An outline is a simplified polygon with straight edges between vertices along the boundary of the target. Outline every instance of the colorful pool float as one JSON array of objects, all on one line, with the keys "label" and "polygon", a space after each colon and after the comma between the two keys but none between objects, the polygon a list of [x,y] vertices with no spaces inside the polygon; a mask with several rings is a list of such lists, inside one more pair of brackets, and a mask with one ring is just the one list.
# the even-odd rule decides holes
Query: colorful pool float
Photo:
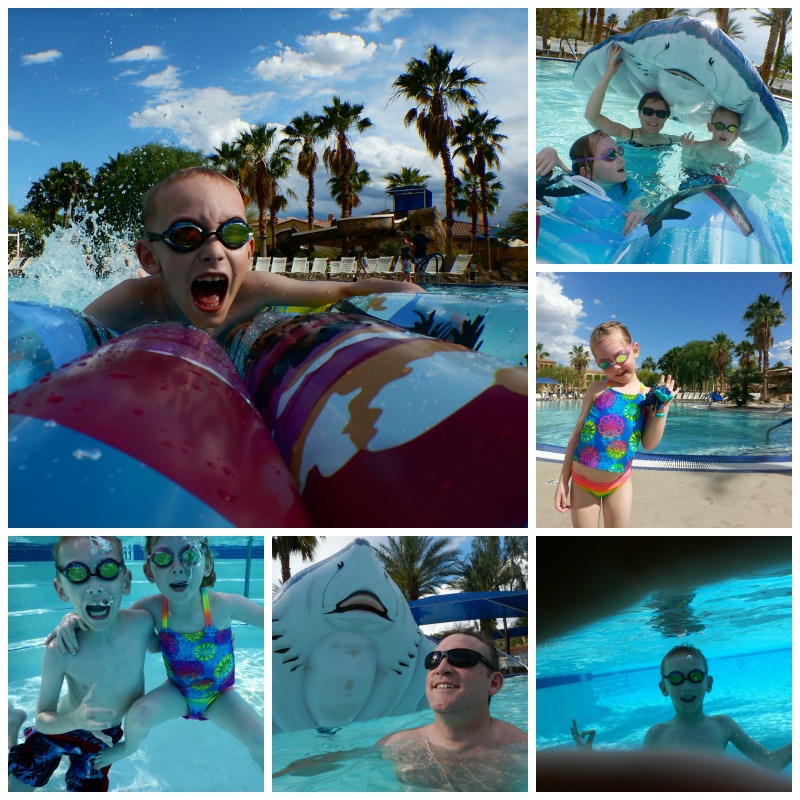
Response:
[{"label": "colorful pool float", "polygon": [[622,64],[611,80],[609,88],[636,103],[648,92],[658,91],[669,104],[673,117],[684,123],[705,126],[716,108],[722,106],[741,115],[739,134],[744,142],[765,152],[776,154],[784,150],[788,142],[788,127],[782,112],[750,61],[725,33],[707,21],[689,17],[651,21],[629,32],[610,37],[588,50],[574,70],[574,84],[589,96],[606,70],[611,45],[622,47]]}]

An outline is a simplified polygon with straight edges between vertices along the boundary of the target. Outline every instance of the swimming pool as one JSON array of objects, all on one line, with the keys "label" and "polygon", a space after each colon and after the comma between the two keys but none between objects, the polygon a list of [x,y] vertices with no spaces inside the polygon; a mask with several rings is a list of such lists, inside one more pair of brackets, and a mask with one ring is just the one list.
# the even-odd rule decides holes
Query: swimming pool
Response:
[{"label": "swimming pool", "polygon": [[[537,646],[536,732],[537,748],[574,747],[569,728],[574,717],[581,729],[597,729],[594,745],[597,749],[639,749],[649,727],[672,718],[672,705],[658,689],[660,661],[664,654],[679,643],[698,647],[707,658],[714,685],[703,706],[706,714],[727,714],[737,721],[747,734],[772,750],[791,740],[791,564],[757,571],[687,591],[652,594],[624,610]],[[726,752],[726,757],[745,759],[732,745]]]},{"label": "swimming pool", "polygon": [[[583,116],[588,96],[576,89],[572,80],[575,63],[542,59],[536,60],[536,152],[546,146],[554,147],[565,162],[571,145],[580,136],[591,132],[592,128]],[[739,153],[749,152],[752,163],[737,173],[732,183],[758,195],[771,210],[783,217],[790,239],[792,234],[792,103],[778,100],[778,104],[786,119],[789,132],[789,143],[781,154],[768,154],[737,141],[731,147]],[[664,151],[630,146],[625,149],[626,167],[646,194],[647,207],[651,208],[676,192],[680,184],[681,146]],[[631,127],[637,124],[636,106],[629,100],[619,97],[609,90],[603,105],[604,116]],[[662,133],[678,136],[690,129],[698,139],[708,137],[705,128],[692,128],[669,118]]]},{"label": "swimming pool", "polygon": [[[241,743],[212,723],[175,719],[155,728],[134,755],[115,764],[110,771],[110,791],[141,792],[145,791],[260,792],[264,790],[264,776]],[[44,638],[70,609],[60,602],[53,588],[53,567],[51,562],[11,562],[13,548],[20,540],[54,542],[56,537],[9,537],[8,592],[8,685],[10,702],[28,712],[24,726],[32,725],[39,690]],[[234,623],[237,692],[263,716],[264,712],[264,632],[260,628]],[[215,558],[216,591],[243,595],[245,562],[242,558],[229,559]],[[154,593],[154,587],[144,577],[141,561],[132,561],[126,555],[126,563],[132,574],[132,590],[122,601],[126,608],[137,599]],[[145,691],[151,691],[166,680],[161,654],[148,654],[145,660]],[[250,598],[263,605],[264,563],[261,557],[251,561]],[[64,775],[68,761],[63,759],[62,764],[42,791],[65,791]],[[243,541],[246,537],[211,537],[210,547],[235,540]],[[121,537],[124,543],[133,541],[143,544],[143,537]]]},{"label": "swimming pool", "polygon": [[[429,724],[433,721],[433,712],[427,710],[412,715],[388,717],[347,725],[334,735],[324,735],[311,730],[277,734],[272,739],[272,772],[277,772],[296,760],[314,755],[360,748],[370,748],[382,737],[397,731]],[[288,774],[272,779],[272,792],[336,791],[427,791],[398,781],[392,763],[373,751],[355,759],[338,764],[331,771],[312,776]],[[527,675],[506,679],[501,691],[493,697],[491,707],[492,716],[511,723],[524,730],[528,731],[528,682]],[[517,791],[527,791],[527,774],[518,776]]]},{"label": "swimming pool", "polygon": [[[654,450],[639,453],[734,456],[751,455],[791,455],[791,424],[778,427],[766,438],[767,429],[786,419],[785,415],[775,415],[775,411],[742,411],[696,408],[689,402],[674,402],[671,407],[668,424],[661,442]],[[536,402],[536,444],[566,447],[579,415],[581,400]]]}]

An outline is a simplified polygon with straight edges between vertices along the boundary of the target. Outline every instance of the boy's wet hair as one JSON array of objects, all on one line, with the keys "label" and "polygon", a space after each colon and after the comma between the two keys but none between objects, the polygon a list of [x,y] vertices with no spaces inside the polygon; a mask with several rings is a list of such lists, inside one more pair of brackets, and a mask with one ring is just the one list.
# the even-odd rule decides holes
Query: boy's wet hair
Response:
[{"label": "boy's wet hair", "polygon": [[[204,575],[203,579],[201,583],[201,588],[209,588],[214,586],[216,578],[213,556],[208,545],[207,537],[195,537],[200,539],[200,543],[204,558],[205,567],[210,564],[211,568],[209,575]],[[152,536],[147,536],[145,544],[145,554],[151,555],[157,539],[162,537]],[[145,572],[152,569],[148,558],[144,566]],[[165,538],[181,538],[179,537],[164,537]]]},{"label": "boy's wet hair", "polygon": [[[71,536],[63,536],[58,538],[57,542],[53,545],[53,556],[55,564],[58,565],[60,554],[60,550],[62,545],[67,542],[82,537]],[[120,561],[124,561],[123,549],[121,541],[118,537],[110,536],[106,536],[101,538],[103,538],[116,545],[119,553],[114,558],[119,558]],[[83,537],[88,539],[89,537]]]},{"label": "boy's wet hair", "polygon": [[[594,151],[594,146],[600,139],[609,136],[603,131],[598,129],[588,134],[584,135],[575,141],[571,147],[569,152],[569,156],[572,161],[571,169],[574,174],[581,175],[581,168],[588,172],[587,177],[592,181],[594,177],[594,161],[580,161],[579,159],[593,158],[595,156]],[[621,185],[624,193],[629,191],[626,179]]]},{"label": "boy's wet hair", "polygon": [[142,221],[146,230],[152,222],[155,211],[155,198],[161,190],[175,183],[194,177],[206,177],[224,183],[229,184],[239,192],[239,187],[235,182],[214,168],[201,166],[193,166],[176,171],[152,186],[145,195],[143,199],[143,208]]},{"label": "boy's wet hair", "polygon": [[641,111],[645,104],[650,101],[658,101],[663,102],[666,107],[667,115],[667,119],[671,114],[671,110],[669,104],[659,92],[653,91],[643,95],[638,104],[637,111]]},{"label": "boy's wet hair", "polygon": [[589,341],[590,348],[594,353],[594,347],[600,342],[607,338],[616,336],[620,336],[626,344],[631,344],[633,340],[627,328],[621,323],[617,321],[609,321],[596,326],[592,332]]},{"label": "boy's wet hair", "polygon": [[704,666],[704,672],[708,673],[708,663],[703,653],[696,647],[689,645],[679,645],[672,648],[663,658],[661,662],[660,669],[661,674],[663,677],[666,660],[673,655],[681,655],[685,654],[701,658]]},{"label": "boy's wet hair", "polygon": [[711,121],[713,121],[715,116],[718,112],[726,112],[733,115],[737,118],[736,125],[740,124],[740,114],[722,106],[718,106],[713,112],[711,116]]}]

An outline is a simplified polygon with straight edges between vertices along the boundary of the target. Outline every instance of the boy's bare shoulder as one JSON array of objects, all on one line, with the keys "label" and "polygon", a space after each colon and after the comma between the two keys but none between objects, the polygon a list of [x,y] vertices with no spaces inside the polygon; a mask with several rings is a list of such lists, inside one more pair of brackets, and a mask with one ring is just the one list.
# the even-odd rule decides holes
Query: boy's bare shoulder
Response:
[{"label": "boy's bare shoulder", "polygon": [[644,747],[656,746],[670,727],[669,722],[665,723],[657,723],[649,728],[646,734],[644,742]]},{"label": "boy's bare shoulder", "polygon": [[133,608],[121,609],[119,615],[125,622],[133,626],[137,629],[141,629],[149,633],[153,626],[153,617],[148,609],[139,607]]},{"label": "boy's bare shoulder", "polygon": [[84,313],[93,317],[108,327],[119,332],[123,332],[147,323],[164,320],[162,283],[158,275],[144,278],[132,278],[124,280],[97,298],[84,309]]},{"label": "boy's bare shoulder", "polygon": [[492,729],[494,736],[493,743],[499,745],[524,743],[527,744],[528,740],[528,733],[510,723],[492,718]]}]

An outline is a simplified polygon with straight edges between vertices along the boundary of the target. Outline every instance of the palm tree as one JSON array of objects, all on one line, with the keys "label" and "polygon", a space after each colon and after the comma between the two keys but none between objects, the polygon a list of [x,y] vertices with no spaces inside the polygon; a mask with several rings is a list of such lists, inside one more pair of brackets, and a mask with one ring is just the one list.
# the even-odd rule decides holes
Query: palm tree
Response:
[{"label": "palm tree", "polygon": [[454,537],[408,536],[388,537],[388,544],[379,546],[377,553],[389,576],[397,585],[407,600],[412,601],[431,594],[458,574],[461,557]]},{"label": "palm tree", "polygon": [[476,108],[471,108],[456,122],[453,138],[454,149],[453,154],[464,158],[467,168],[478,176],[480,183],[483,225],[486,244],[486,266],[487,272],[491,267],[489,226],[488,228],[488,204],[486,179],[487,167],[499,167],[499,153],[504,152],[500,141],[509,138],[497,131],[502,122],[498,117],[488,117],[488,112],[478,112]]},{"label": "palm tree", "polygon": [[455,177],[449,145],[454,129],[454,124],[449,112],[449,106],[462,111],[477,105],[470,90],[484,84],[484,80],[469,76],[468,67],[459,66],[451,69],[452,51],[443,50],[434,44],[429,47],[426,61],[412,58],[406,65],[406,71],[393,82],[394,93],[392,99],[400,97],[411,101],[416,105],[405,114],[404,122],[407,127],[415,122],[418,134],[433,158],[441,158],[445,179],[445,207],[446,257],[449,262],[453,257],[453,240]]},{"label": "palm tree", "polygon": [[735,346],[734,343],[725,333],[721,332],[716,335],[710,342],[710,354],[714,362],[716,375],[719,380],[717,386],[719,392],[724,392],[726,383],[725,374],[726,367],[730,365],[731,359],[731,349]]},{"label": "palm tree", "polygon": [[383,177],[386,182],[389,189],[398,188],[408,186],[415,186],[426,187],[428,181],[432,176],[428,174],[424,174],[418,169],[405,166],[402,166],[399,173],[387,173]]},{"label": "palm tree", "polygon": [[275,228],[278,221],[277,214],[288,206],[288,201],[287,197],[296,198],[296,193],[288,187],[282,188],[278,182],[287,176],[291,167],[290,146],[283,141],[269,154],[268,169],[270,184],[269,222],[270,230],[270,240],[274,247],[276,240]]},{"label": "palm tree", "polygon": [[[484,176],[485,199],[486,205],[479,194],[481,188],[478,176],[463,168],[458,168],[461,176],[456,182],[457,190],[454,200],[455,212],[469,214],[471,221],[471,251],[475,252],[478,229],[477,218],[485,209],[490,213],[495,213],[500,203],[500,193],[504,188],[502,182],[495,180],[497,176],[492,172],[486,172]],[[486,237],[487,228],[483,227],[483,232]],[[487,258],[487,270],[489,266]]]},{"label": "palm tree", "polygon": [[739,365],[743,368],[749,368],[753,366],[755,351],[753,343],[748,340],[744,340],[737,345],[735,345],[735,352],[739,359]]},{"label": "palm tree", "polygon": [[272,536],[272,560],[279,560],[281,565],[281,579],[284,584],[291,576],[289,561],[291,555],[299,555],[303,561],[313,561],[319,539],[325,539],[324,536],[317,537],[313,536],[296,536],[292,537],[280,536]]},{"label": "palm tree", "polygon": [[284,130],[284,142],[291,146],[300,145],[297,162],[297,172],[308,181],[307,206],[308,214],[307,219],[308,229],[313,230],[315,196],[314,177],[319,161],[315,148],[316,142],[321,140],[319,128],[319,117],[303,111],[304,114],[294,117]]},{"label": "palm tree", "polygon": [[781,278],[784,279],[785,283],[784,287],[781,294],[785,294],[787,290],[790,290],[792,285],[792,272],[781,272],[780,275]]},{"label": "palm tree", "polygon": [[47,221],[51,230],[55,229],[55,221],[57,214],[61,209],[60,191],[58,173],[56,167],[51,167],[43,177],[33,183],[26,196],[28,201],[24,209],[35,214],[42,219]]},{"label": "palm tree", "polygon": [[641,362],[641,369],[644,370],[657,371],[657,365],[654,359],[650,355]]},{"label": "palm tree", "polygon": [[606,19],[607,36],[611,36],[613,30],[619,23],[619,16],[615,13],[611,13]]},{"label": "palm tree", "polygon": [[769,83],[770,76],[777,49],[779,62],[783,51],[787,32],[791,29],[791,8],[773,8],[765,12],[760,11],[751,17],[758,27],[770,27],[768,41],[762,61],[760,75],[765,84]]},{"label": "palm tree", "polygon": [[750,323],[746,330],[747,334],[752,336],[755,349],[759,352],[759,366],[762,376],[762,399],[767,400],[767,372],[769,368],[769,349],[774,342],[772,335],[772,328],[782,323],[786,318],[779,301],[766,294],[760,294],[755,302],[749,305],[742,319]]},{"label": "palm tree", "polygon": [[570,352],[570,365],[575,369],[578,374],[578,384],[582,385],[582,377],[589,364],[590,354],[582,345],[575,345]]},{"label": "palm tree", "polygon": [[320,139],[325,139],[334,135],[334,143],[323,152],[323,163],[330,173],[341,180],[342,200],[342,217],[350,217],[353,203],[349,177],[355,168],[356,154],[352,148],[349,133],[352,130],[362,133],[374,124],[367,118],[360,118],[365,105],[342,102],[338,96],[333,96],[331,105],[327,106],[323,105],[323,114],[318,118]]},{"label": "palm tree", "polygon": [[550,358],[549,352],[544,351],[544,344],[536,342],[536,356],[537,360],[541,358]]},{"label": "palm tree", "polygon": [[[358,162],[355,162],[353,169],[347,177],[349,185],[351,210],[360,206],[361,202],[358,192],[371,182],[371,176],[366,170],[360,169]],[[343,208],[344,198],[343,182],[341,178],[335,175],[327,180],[329,188],[330,195],[339,206]]]}]

